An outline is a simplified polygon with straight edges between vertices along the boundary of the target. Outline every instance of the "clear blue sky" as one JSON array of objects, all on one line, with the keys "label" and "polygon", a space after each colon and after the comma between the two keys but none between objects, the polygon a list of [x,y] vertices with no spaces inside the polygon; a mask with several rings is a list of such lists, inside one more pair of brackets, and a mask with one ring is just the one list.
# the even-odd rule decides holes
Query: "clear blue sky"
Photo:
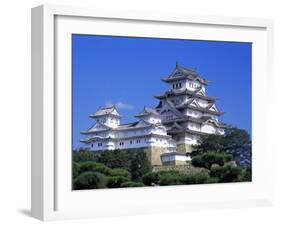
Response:
[{"label": "clear blue sky", "polygon": [[160,79],[169,75],[175,67],[177,60],[180,65],[197,69],[200,75],[212,82],[207,88],[207,94],[218,98],[217,107],[226,114],[221,117],[221,121],[246,130],[251,134],[251,57],[251,43],[220,42],[142,38],[135,38],[100,36],[73,35],[72,41],[73,55],[73,148],[81,146],[79,140],[84,137],[80,135],[80,131],[88,129],[95,122],[88,116],[103,106],[110,104],[118,104],[120,113],[123,115],[122,122],[126,123],[136,120],[133,116],[141,111],[145,105],[149,107],[155,107],[159,102],[152,96],[165,92],[168,88],[167,84],[163,83]]}]

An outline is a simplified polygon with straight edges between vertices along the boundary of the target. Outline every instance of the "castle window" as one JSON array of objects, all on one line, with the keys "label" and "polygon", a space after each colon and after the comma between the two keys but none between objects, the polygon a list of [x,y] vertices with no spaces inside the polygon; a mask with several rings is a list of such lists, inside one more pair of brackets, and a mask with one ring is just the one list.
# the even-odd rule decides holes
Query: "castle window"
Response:
[{"label": "castle window", "polygon": [[102,143],[98,143],[99,148],[101,145],[102,147]]},{"label": "castle window", "polygon": [[140,142],[139,138],[136,142],[136,143],[140,143]]},{"label": "castle window", "polygon": [[166,116],[167,121],[168,120],[171,120],[173,117],[170,115]]},{"label": "castle window", "polygon": [[124,145],[124,142],[120,142],[120,146]]},{"label": "castle window", "polygon": [[131,139],[130,144],[132,144],[132,140]]},{"label": "castle window", "polygon": [[92,149],[93,148],[93,144],[91,144]]}]

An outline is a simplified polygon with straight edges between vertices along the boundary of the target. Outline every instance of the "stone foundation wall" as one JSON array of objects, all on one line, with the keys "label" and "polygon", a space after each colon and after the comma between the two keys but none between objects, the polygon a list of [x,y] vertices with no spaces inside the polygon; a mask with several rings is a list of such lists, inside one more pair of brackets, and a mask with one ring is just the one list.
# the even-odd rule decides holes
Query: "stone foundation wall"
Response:
[{"label": "stone foundation wall", "polygon": [[182,143],[184,144],[178,144],[177,147],[177,151],[181,153],[191,153],[192,151],[192,145],[188,144],[186,144]]},{"label": "stone foundation wall", "polygon": [[152,166],[162,166],[162,164],[161,157],[160,157],[162,154],[167,152],[167,149],[162,147],[149,147],[144,149],[147,155],[148,159],[150,162]]},{"label": "stone foundation wall", "polygon": [[186,164],[184,165],[172,165],[158,166],[154,166],[152,169],[153,172],[165,171],[176,170],[174,171],[179,171],[186,174],[189,174],[203,172],[208,172],[208,170],[206,169],[192,166],[191,162],[186,162]]}]

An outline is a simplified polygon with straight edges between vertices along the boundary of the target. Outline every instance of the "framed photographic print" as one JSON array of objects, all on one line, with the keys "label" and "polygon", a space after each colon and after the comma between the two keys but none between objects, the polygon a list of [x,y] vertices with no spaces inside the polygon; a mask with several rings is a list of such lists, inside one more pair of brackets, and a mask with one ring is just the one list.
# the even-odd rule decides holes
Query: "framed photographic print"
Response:
[{"label": "framed photographic print", "polygon": [[259,19],[169,14],[156,14],[152,12],[126,12],[45,5],[32,9],[32,216],[45,220],[152,213],[190,210],[208,208],[219,208],[268,205],[272,203],[272,178],[267,176],[272,169],[272,150],[268,146],[268,127],[266,122],[271,102],[267,97],[272,85],[272,24],[270,20]]}]

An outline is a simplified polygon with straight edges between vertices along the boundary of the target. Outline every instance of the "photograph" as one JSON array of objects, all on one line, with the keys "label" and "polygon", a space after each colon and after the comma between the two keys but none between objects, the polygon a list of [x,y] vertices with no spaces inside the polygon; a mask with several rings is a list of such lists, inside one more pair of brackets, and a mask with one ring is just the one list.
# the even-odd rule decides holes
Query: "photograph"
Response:
[{"label": "photograph", "polygon": [[72,183],[72,189],[77,190],[164,186],[177,185],[186,185],[232,183],[252,182],[252,42],[238,42],[146,37],[108,36],[98,35],[72,34],[72,151]]}]

